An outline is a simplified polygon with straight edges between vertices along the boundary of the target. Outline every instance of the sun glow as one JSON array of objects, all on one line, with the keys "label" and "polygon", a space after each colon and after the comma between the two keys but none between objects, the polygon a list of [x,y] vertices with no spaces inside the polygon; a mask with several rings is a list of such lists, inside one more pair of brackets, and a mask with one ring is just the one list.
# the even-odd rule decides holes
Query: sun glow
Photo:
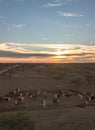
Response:
[{"label": "sun glow", "polygon": [[67,57],[63,54],[67,54],[69,52],[67,50],[61,51],[61,49],[59,47],[56,52],[53,54],[57,55],[54,57],[59,59],[63,58]]}]

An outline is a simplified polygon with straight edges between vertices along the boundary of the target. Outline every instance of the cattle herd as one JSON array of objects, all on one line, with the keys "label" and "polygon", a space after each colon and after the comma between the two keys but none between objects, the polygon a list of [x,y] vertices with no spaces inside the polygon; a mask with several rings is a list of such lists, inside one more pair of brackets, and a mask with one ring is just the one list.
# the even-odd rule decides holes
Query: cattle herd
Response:
[{"label": "cattle herd", "polygon": [[46,108],[48,106],[48,101],[47,103],[48,98],[50,98],[49,102],[50,102],[49,104],[54,105],[52,104],[56,104],[61,105],[59,104],[63,101],[60,99],[65,98],[63,99],[70,98],[73,96],[77,96],[79,99],[80,97],[80,99],[82,103],[80,105],[85,107],[90,104],[94,99],[95,101],[95,95],[93,93],[87,92],[80,92],[72,90],[57,90],[52,92],[50,97],[50,93],[49,91],[41,90],[34,90],[36,91],[30,90],[20,90],[19,88],[12,91],[9,91],[7,94],[3,95],[0,96],[0,104],[11,103],[12,103],[16,106],[22,104],[23,104],[29,100],[30,98],[31,103],[34,99],[35,103],[37,99],[41,99],[39,103],[41,105],[42,105],[43,108]]}]

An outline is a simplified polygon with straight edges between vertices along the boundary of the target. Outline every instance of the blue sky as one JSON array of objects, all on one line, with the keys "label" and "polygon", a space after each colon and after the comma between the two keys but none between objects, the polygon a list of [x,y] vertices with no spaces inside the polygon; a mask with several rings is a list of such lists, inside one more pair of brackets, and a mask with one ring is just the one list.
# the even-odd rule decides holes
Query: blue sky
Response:
[{"label": "blue sky", "polygon": [[95,62],[95,0],[0,0],[0,62],[54,62]]},{"label": "blue sky", "polygon": [[64,44],[69,43],[69,44],[73,43],[82,44],[86,44],[93,43],[95,40],[95,0],[0,0],[0,42],[8,42],[37,43],[66,43]]}]

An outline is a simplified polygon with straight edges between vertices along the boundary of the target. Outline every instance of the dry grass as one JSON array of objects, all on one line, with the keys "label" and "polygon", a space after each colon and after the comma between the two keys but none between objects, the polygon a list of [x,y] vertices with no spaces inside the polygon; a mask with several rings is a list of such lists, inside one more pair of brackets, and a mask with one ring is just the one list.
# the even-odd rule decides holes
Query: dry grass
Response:
[{"label": "dry grass", "polygon": [[[5,75],[0,75],[0,94],[3,95],[16,88],[20,88],[22,90],[39,90],[37,89],[45,90],[50,92],[47,102],[50,103],[51,99],[52,92],[57,91],[61,89],[68,90],[72,90],[86,92],[93,92],[95,95],[95,63],[87,64],[89,63],[85,64],[20,64],[20,67],[16,68],[11,71],[12,74],[10,78],[8,75],[9,72],[4,74]],[[35,100],[27,100],[26,98],[26,102],[24,104],[17,106],[12,105],[14,104],[0,104],[0,109],[4,109],[6,112],[10,111],[8,114],[11,115],[11,112],[24,110],[22,111],[27,111],[27,113],[36,123],[36,130],[64,130],[94,130],[95,128],[95,106],[93,105],[87,106],[86,108],[78,107],[77,104],[80,103],[80,99],[76,96],[72,96],[74,97],[66,98],[62,98],[60,104],[58,105],[54,105],[48,104],[46,108],[44,109],[40,104],[41,99]],[[0,64],[0,70],[3,70],[4,68],[12,66],[14,64]],[[7,114],[3,111],[5,115]]]}]

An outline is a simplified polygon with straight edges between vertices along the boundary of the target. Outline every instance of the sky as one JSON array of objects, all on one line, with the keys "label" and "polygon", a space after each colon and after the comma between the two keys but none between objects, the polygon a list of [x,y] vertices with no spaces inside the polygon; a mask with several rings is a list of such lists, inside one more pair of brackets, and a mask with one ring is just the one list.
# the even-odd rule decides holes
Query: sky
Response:
[{"label": "sky", "polygon": [[95,0],[0,0],[0,62],[35,62],[40,63],[38,62],[49,63],[54,63],[59,62],[63,63],[78,62],[95,62],[95,7]]}]

